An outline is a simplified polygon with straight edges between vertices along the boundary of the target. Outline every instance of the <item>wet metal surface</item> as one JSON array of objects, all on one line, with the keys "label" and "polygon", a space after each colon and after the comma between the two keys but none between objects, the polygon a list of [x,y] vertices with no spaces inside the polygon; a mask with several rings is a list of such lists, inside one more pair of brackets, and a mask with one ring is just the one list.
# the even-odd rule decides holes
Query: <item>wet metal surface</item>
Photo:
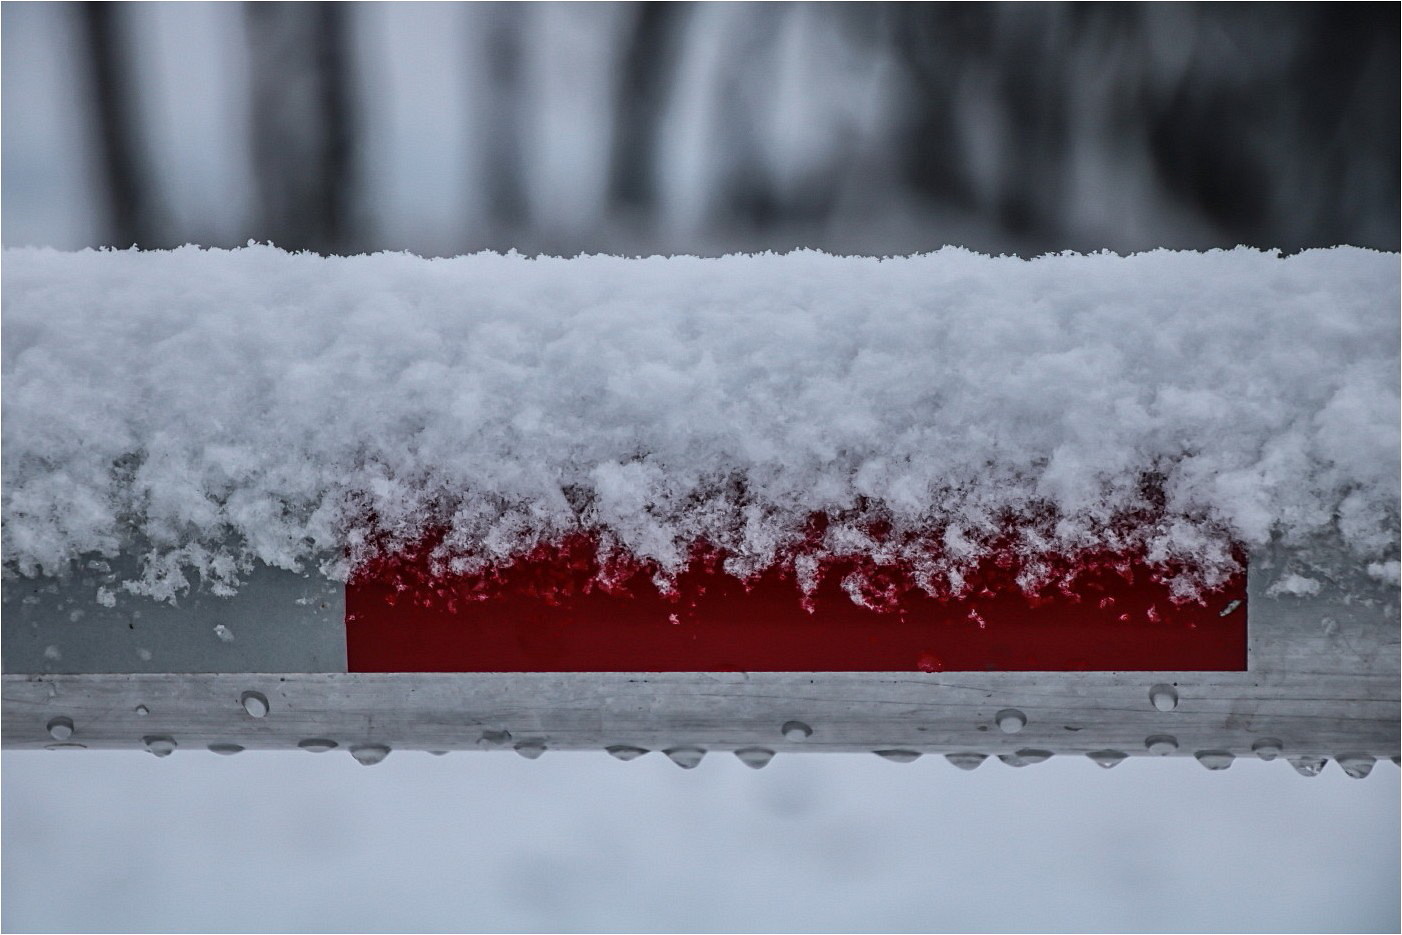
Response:
[{"label": "wet metal surface", "polygon": [[[1398,624],[1395,590],[1359,587],[1302,598],[1266,596],[1270,575],[1253,572],[1250,662],[1247,672],[927,673],[574,673],[370,674],[274,672],[6,674],[3,680],[4,746],[37,750],[55,744],[51,724],[74,725],[65,742],[85,748],[148,748],[155,752],[205,751],[211,743],[258,749],[359,749],[361,760],[385,750],[509,750],[525,741],[552,750],[664,751],[688,761],[699,751],[897,751],[1027,757],[1026,752],[1087,755],[1107,766],[1116,754],[1208,756],[1210,766],[1241,756],[1280,758],[1313,766],[1318,757],[1345,758],[1353,774],[1365,773],[1372,760],[1399,754]],[[1010,708],[1026,719],[1016,734],[998,729]],[[1155,686],[1171,687],[1176,705],[1150,703]]]}]

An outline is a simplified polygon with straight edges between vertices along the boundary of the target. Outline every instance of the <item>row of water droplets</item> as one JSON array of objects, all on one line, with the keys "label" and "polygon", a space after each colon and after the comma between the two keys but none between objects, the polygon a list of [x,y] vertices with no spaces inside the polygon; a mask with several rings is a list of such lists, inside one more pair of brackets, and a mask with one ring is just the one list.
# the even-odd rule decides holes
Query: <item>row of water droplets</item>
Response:
[{"label": "row of water droplets", "polygon": [[[538,759],[548,748],[543,740],[529,739],[514,742],[509,730],[485,730],[477,742],[480,747],[500,749],[509,746],[526,759]],[[73,719],[61,715],[50,719],[45,728],[55,742],[50,748],[80,748],[84,745],[70,742],[75,730]],[[708,751],[701,746],[683,745],[663,749],[663,754],[683,769],[695,769]],[[1334,758],[1350,778],[1364,778],[1370,773],[1377,759],[1364,753],[1349,753]],[[1051,751],[1027,748],[997,756],[1006,765],[1021,767],[1043,762],[1055,755]],[[1148,695],[1154,708],[1162,712],[1175,711],[1180,700],[1176,687],[1162,683],[1152,686]],[[353,758],[363,765],[376,765],[388,756],[392,748],[383,744],[358,744],[348,748]],[[1009,707],[994,714],[994,723],[1005,734],[1019,733],[1028,723],[1025,713]],[[774,749],[752,746],[734,750],[735,756],[752,769],[764,768],[775,756]],[[272,709],[266,696],[258,691],[244,691],[239,700],[247,716],[265,718]],[[1236,756],[1225,750],[1201,750],[1193,755],[1205,768],[1216,771],[1229,768]],[[1177,752],[1179,745],[1175,736],[1157,733],[1146,738],[1144,745],[1149,754],[1166,756]],[[1329,762],[1325,756],[1295,756],[1286,759],[1303,776],[1317,776]],[[142,738],[147,750],[158,757],[168,756],[179,746],[172,736],[151,734]],[[989,755],[971,751],[944,754],[949,763],[965,771],[977,768]],[[1274,738],[1260,738],[1251,749],[1261,760],[1272,761],[1283,754],[1284,743]],[[781,725],[780,732],[786,741],[801,742],[812,736],[812,728],[802,721],[790,720]],[[1085,754],[1097,765],[1108,770],[1129,757],[1124,751],[1106,749]],[[921,751],[900,748],[874,750],[875,754],[891,762],[910,763],[924,755]],[[629,745],[611,745],[605,751],[619,760],[630,761],[650,752],[647,748]],[[340,743],[328,738],[304,738],[297,747],[318,754],[338,748]],[[212,743],[206,748],[217,754],[232,755],[243,751],[245,747],[232,743]],[[138,717],[150,714],[144,703],[134,708]],[[433,755],[447,754],[447,750],[433,750]]]}]

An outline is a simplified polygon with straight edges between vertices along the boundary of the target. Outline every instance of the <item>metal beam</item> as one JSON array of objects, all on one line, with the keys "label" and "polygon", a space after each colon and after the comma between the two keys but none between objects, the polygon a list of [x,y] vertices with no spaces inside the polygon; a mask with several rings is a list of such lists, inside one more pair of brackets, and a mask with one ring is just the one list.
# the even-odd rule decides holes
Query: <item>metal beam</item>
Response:
[{"label": "metal beam", "polygon": [[[1239,756],[1285,757],[1307,772],[1334,756],[1357,774],[1374,760],[1399,754],[1399,633],[1396,589],[1365,579],[1331,583],[1309,597],[1272,596],[1267,589],[1280,565],[1268,559],[1253,564],[1249,584],[1252,615],[1247,672],[928,673],[605,673],[351,674],[340,672],[11,672],[4,674],[3,739],[6,748],[200,750],[341,748],[373,761],[386,750],[516,749],[525,755],[567,749],[670,750],[682,762],[699,750],[748,750],[756,762],[767,752],[882,751],[904,760],[915,754],[998,755],[1019,766],[1053,755],[1092,755],[1107,767],[1124,756],[1191,755],[1216,768]],[[303,623],[327,609],[286,594],[279,601]],[[190,624],[202,633],[217,625],[207,616]],[[13,645],[7,612],[6,654]]]}]

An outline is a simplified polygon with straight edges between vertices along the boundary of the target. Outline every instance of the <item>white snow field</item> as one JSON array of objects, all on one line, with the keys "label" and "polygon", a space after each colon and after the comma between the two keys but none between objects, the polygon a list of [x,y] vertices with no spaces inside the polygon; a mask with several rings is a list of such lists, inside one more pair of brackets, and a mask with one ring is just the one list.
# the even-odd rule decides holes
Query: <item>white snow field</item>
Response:
[{"label": "white snow field", "polygon": [[[1256,549],[1277,538],[1306,558],[1280,582],[1281,591],[1308,594],[1338,556],[1388,582],[1398,581],[1399,256],[1343,247],[1285,256],[1255,250],[993,257],[956,249],[883,260],[806,252],[702,258],[539,258],[489,253],[436,261],[399,253],[331,259],[254,245],[239,250],[105,251],[6,250],[3,255],[4,570],[7,575],[61,574],[79,555],[146,549],[147,571],[132,589],[169,598],[193,579],[229,591],[254,561],[342,576],[375,535],[411,540],[433,525],[450,530],[442,552],[461,571],[580,529],[655,565],[660,580],[679,569],[698,539],[728,549],[737,576],[789,561],[809,586],[815,559],[861,553],[911,568],[932,594],[960,590],[961,572],[1000,542],[1020,553],[1029,588],[1045,584],[1039,558],[1101,548],[1138,549],[1173,572],[1182,597],[1233,572],[1232,542]],[[836,518],[819,542],[805,541],[805,522],[817,512]]]}]

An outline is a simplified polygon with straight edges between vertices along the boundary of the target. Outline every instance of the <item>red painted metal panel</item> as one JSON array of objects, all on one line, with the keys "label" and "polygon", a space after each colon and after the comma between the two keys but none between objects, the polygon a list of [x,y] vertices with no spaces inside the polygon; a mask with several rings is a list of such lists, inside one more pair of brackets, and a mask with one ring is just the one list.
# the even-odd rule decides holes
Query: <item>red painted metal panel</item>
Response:
[{"label": "red painted metal panel", "polygon": [[[348,663],[351,672],[672,671],[1242,671],[1247,665],[1246,580],[1244,571],[1197,602],[1177,605],[1143,559],[1120,555],[1082,557],[1055,591],[1030,598],[1017,583],[1020,567],[1010,558],[992,559],[980,566],[965,597],[936,599],[911,586],[909,570],[830,563],[818,589],[805,603],[792,577],[774,570],[747,584],[719,572],[719,556],[699,556],[679,579],[675,594],[661,594],[646,570],[636,566],[599,573],[594,541],[581,536],[481,574],[457,575],[433,572],[426,547],[367,563],[347,586]],[[882,583],[878,610],[855,603],[841,583],[855,569]]]}]

